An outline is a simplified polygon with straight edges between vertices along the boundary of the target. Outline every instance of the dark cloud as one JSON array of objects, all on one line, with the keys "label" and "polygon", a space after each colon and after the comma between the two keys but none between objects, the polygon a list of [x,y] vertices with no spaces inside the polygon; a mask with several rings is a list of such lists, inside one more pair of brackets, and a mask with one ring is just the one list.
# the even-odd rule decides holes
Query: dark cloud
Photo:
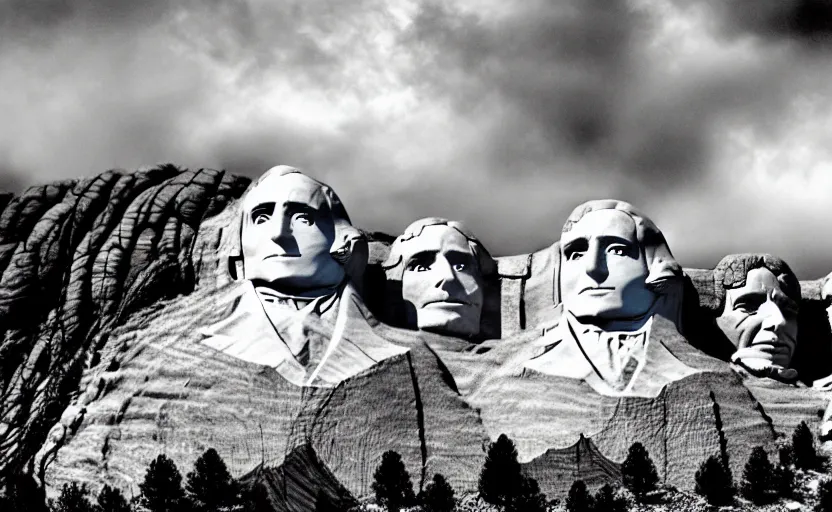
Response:
[{"label": "dark cloud", "polygon": [[[766,63],[719,61],[714,63],[698,62],[689,69],[670,71],[676,64],[663,55],[651,55],[647,49],[655,27],[649,10],[633,10],[629,1],[575,1],[561,2],[529,2],[495,21],[439,3],[425,3],[402,40],[404,45],[423,48],[424,65],[417,68],[415,80],[430,94],[447,96],[461,115],[476,117],[480,111],[492,108],[503,121],[486,134],[494,167],[515,172],[511,163],[520,160],[549,161],[566,158],[578,161],[591,161],[597,166],[623,173],[644,182],[651,192],[698,183],[708,173],[714,145],[713,125],[725,119],[725,114],[749,111],[755,116],[778,111],[783,107],[778,66],[769,68]],[[529,139],[541,140],[545,144],[529,149]]]},{"label": "dark cloud", "polygon": [[6,0],[0,4],[0,27],[7,37],[12,34],[30,41],[40,36],[42,31],[52,31],[65,28],[69,25],[80,25],[87,29],[100,28],[115,29],[158,22],[171,10],[172,3],[164,0],[150,0],[138,2],[116,2],[105,0]]},{"label": "dark cloud", "polygon": [[356,150],[355,145],[339,136],[328,136],[300,128],[292,128],[279,123],[264,121],[231,133],[226,133],[218,137],[212,149],[214,155],[205,155],[216,162],[217,167],[224,169],[231,169],[236,173],[254,177],[278,163],[282,163],[307,168],[316,173],[320,179],[325,180],[342,168],[347,167]]},{"label": "dark cloud", "polygon": [[[404,45],[416,44],[431,49],[426,56],[426,66],[418,69],[416,78],[429,90],[447,94],[461,112],[469,112],[491,102],[509,105],[518,110],[513,114],[521,116],[526,125],[522,127],[506,123],[505,132],[492,134],[496,139],[517,139],[516,130],[536,130],[557,150],[565,149],[577,155],[608,151],[617,116],[616,98],[622,96],[620,88],[627,86],[626,73],[631,67],[630,59],[633,30],[639,23],[639,16],[628,9],[624,1],[575,1],[565,2],[526,2],[523,7],[497,20],[485,20],[472,13],[463,13],[443,4],[429,3],[423,5],[412,26],[402,39]],[[496,149],[509,161],[515,157],[498,145]]]},{"label": "dark cloud", "polygon": [[[827,4],[793,0],[774,1],[588,0],[491,2],[297,0],[282,2],[251,0],[198,0],[133,2],[13,0],[0,4],[0,74],[5,78],[0,103],[6,121],[0,128],[0,168],[15,172],[0,175],[0,188],[91,175],[112,167],[131,169],[167,161],[191,168],[213,167],[253,176],[280,162],[302,167],[337,188],[356,224],[396,234],[417,217],[439,215],[464,221],[495,254],[524,253],[552,243],[571,209],[588,198],[615,197],[635,203],[665,229],[678,257],[687,265],[718,261],[725,252],[764,249],[787,258],[803,277],[814,273],[832,243],[799,228],[820,232],[832,212],[814,191],[824,186],[814,162],[824,161],[830,127],[820,122],[832,109],[827,86],[832,69],[815,49],[828,31],[822,17],[805,15]],[[786,214],[775,205],[796,203]],[[804,176],[778,185],[779,177]],[[780,226],[774,236],[763,227]]]},{"label": "dark cloud", "polygon": [[832,3],[828,0],[744,0],[725,2],[710,0],[709,4],[715,9],[729,34],[750,33],[769,39],[792,39],[808,46],[832,47]]}]

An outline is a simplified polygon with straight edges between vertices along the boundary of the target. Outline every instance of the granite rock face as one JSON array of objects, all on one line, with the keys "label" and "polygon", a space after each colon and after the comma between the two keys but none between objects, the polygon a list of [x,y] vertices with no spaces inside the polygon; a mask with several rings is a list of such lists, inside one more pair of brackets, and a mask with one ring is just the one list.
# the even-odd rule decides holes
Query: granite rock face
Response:
[{"label": "granite rock face", "polygon": [[[749,376],[724,363],[726,348],[713,323],[714,271],[687,269],[683,335],[668,344],[680,360],[706,370],[669,385],[657,398],[610,399],[588,393],[584,386],[529,373],[501,381],[498,370],[514,354],[527,349],[557,317],[558,243],[537,253],[497,258],[497,274],[489,287],[483,314],[493,318],[494,339],[479,343],[396,328],[381,322],[380,264],[387,256],[392,236],[368,233],[370,258],[363,287],[366,306],[354,313],[374,334],[408,350],[329,388],[294,386],[270,368],[237,359],[201,343],[200,330],[223,319],[241,286],[228,275],[225,257],[239,231],[239,201],[249,181],[220,171],[184,171],[165,166],[132,174],[112,171],[94,178],[33,188],[18,197],[0,196],[0,372],[3,394],[0,404],[0,480],[15,472],[33,472],[53,494],[64,482],[84,482],[96,490],[106,483],[136,493],[147,464],[159,453],[167,453],[185,474],[206,448],[215,447],[234,476],[264,486],[275,510],[312,510],[319,501],[340,508],[371,492],[372,475],[385,450],[399,451],[418,491],[438,472],[458,491],[474,491],[489,442],[506,432],[517,444],[524,470],[537,479],[549,498],[562,497],[577,477],[594,486],[620,478],[620,466],[632,441],[644,442],[664,480],[686,490],[693,487],[693,473],[706,457],[727,449],[736,476],[754,445],[770,447],[803,419],[815,428],[828,399],[817,390]],[[802,282],[800,345],[794,360],[806,382],[832,373],[832,338],[817,282]]]},{"label": "granite rock face", "polygon": [[172,166],[162,166],[151,170],[133,173],[111,171],[89,179],[66,181],[31,188],[17,197],[4,196],[0,225],[0,338],[0,478],[30,466],[51,427],[58,423],[69,429],[75,426],[64,410],[76,393],[83,368],[94,365],[111,329],[140,308],[194,289],[201,256],[195,253],[195,236],[202,220],[221,211],[243,192],[249,181],[217,170],[182,171]]},{"label": "granite rock face", "polygon": [[[97,365],[86,370],[80,384],[84,394],[64,411],[64,422],[74,425],[69,430],[57,424],[35,459],[47,485],[54,489],[69,481],[82,481],[99,488],[104,483],[135,491],[149,461],[163,451],[185,471],[208,446],[216,449],[235,476],[245,475],[257,468],[272,468],[271,480],[288,473],[283,464],[295,464],[299,452],[305,454],[303,467],[316,467],[316,474],[331,474],[352,497],[371,494],[372,475],[384,451],[394,449],[400,453],[418,488],[436,472],[446,474],[450,483],[460,489],[474,489],[488,440],[477,414],[456,396],[435,354],[415,337],[400,336],[397,341],[411,349],[405,354],[391,358],[333,388],[297,387],[269,368],[236,359],[201,343],[200,327],[221,319],[227,302],[235,296],[236,282],[220,287],[202,286],[189,295],[177,297],[135,316],[111,333]],[[303,478],[306,497],[322,492],[331,500],[340,499],[327,484],[313,488],[314,478]]]}]

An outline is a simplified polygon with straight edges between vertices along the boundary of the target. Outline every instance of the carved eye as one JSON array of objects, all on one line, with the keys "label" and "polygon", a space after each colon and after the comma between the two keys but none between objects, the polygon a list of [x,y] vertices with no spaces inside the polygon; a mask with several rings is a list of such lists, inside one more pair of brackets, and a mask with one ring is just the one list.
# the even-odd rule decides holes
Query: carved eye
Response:
[{"label": "carved eye", "polygon": [[314,224],[314,221],[311,214],[306,212],[300,212],[295,214],[294,215],[292,221],[295,222],[295,221],[305,225],[310,226]]},{"label": "carved eye", "polygon": [[627,253],[627,249],[625,246],[621,245],[613,245],[609,247],[608,246],[607,252],[614,255],[619,256],[625,256]]},{"label": "carved eye", "polygon": [[567,260],[573,261],[579,259],[584,256],[584,252],[579,251],[575,251],[570,253],[567,255]]},{"label": "carved eye", "polygon": [[251,217],[252,223],[256,225],[263,224],[271,220],[272,216],[274,212],[275,204],[273,203],[261,203],[253,208],[251,213]]},{"label": "carved eye", "polygon": [[263,224],[267,222],[271,219],[271,215],[267,213],[261,212],[260,213],[256,213],[253,217],[253,224],[257,225],[259,224]]},{"label": "carved eye", "polygon": [[453,265],[453,269],[456,271],[462,271],[466,269],[467,267],[468,266],[464,263],[457,263]]},{"label": "carved eye", "polygon": [[421,272],[430,271],[430,264],[420,260],[416,259],[409,262],[406,266],[406,270],[410,271]]},{"label": "carved eye", "polygon": [[734,303],[733,310],[747,315],[755,315],[766,300],[764,296],[752,295],[746,295],[737,298],[736,302]]}]

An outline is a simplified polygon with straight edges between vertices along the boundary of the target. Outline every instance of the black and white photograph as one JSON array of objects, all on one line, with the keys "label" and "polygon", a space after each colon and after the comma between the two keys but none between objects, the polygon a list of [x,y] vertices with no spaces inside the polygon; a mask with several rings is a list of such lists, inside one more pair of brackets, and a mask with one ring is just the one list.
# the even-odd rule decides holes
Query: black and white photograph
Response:
[{"label": "black and white photograph", "polygon": [[262,0],[0,0],[0,512],[832,512],[832,0]]}]

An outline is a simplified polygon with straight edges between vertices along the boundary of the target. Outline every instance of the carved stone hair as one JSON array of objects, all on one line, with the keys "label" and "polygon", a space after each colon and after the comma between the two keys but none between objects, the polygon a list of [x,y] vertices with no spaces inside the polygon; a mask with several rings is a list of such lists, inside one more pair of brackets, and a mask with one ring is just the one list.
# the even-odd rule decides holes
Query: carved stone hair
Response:
[{"label": "carved stone hair", "polygon": [[645,282],[648,289],[658,294],[664,294],[683,284],[683,273],[682,268],[674,258],[662,233],[652,221],[629,203],[617,200],[593,200],[582,204],[573,210],[564,225],[562,233],[567,233],[586,215],[591,212],[603,210],[615,210],[626,214],[633,220],[636,228],[636,237],[648,267],[649,272]]},{"label": "carved stone hair", "polygon": [[388,280],[401,281],[404,271],[404,243],[420,236],[426,227],[439,225],[446,226],[455,230],[464,236],[468,242],[469,247],[476,263],[481,276],[486,277],[496,274],[497,266],[495,261],[479,240],[475,237],[459,222],[436,217],[431,217],[418,220],[410,224],[401,236],[397,237],[391,246],[389,255],[382,265]]},{"label": "carved stone hair", "polygon": [[718,313],[723,310],[726,300],[726,290],[738,288],[745,286],[748,272],[758,268],[765,268],[772,272],[777,279],[786,295],[799,305],[801,298],[801,289],[799,280],[787,264],[781,258],[768,254],[745,253],[725,256],[716,266],[713,273],[714,289],[714,302],[708,306]]},{"label": "carved stone hair", "polygon": [[[341,201],[332,188],[325,184],[308,176],[298,169],[290,166],[279,165],[269,169],[254,182],[240,200],[240,205],[244,204],[248,193],[253,190],[265,180],[273,175],[282,176],[293,174],[298,174],[317,185],[319,193],[333,220],[335,235],[335,239],[330,249],[331,256],[343,266],[347,275],[354,279],[358,279],[366,266],[367,250],[356,250],[361,245],[366,249],[367,240],[357,228],[353,227],[346,211]],[[245,211],[241,210],[237,220],[239,225],[236,231],[237,235],[234,247],[229,258],[229,272],[234,280],[242,277],[238,271],[238,266],[242,259],[241,241],[245,215]]]}]

